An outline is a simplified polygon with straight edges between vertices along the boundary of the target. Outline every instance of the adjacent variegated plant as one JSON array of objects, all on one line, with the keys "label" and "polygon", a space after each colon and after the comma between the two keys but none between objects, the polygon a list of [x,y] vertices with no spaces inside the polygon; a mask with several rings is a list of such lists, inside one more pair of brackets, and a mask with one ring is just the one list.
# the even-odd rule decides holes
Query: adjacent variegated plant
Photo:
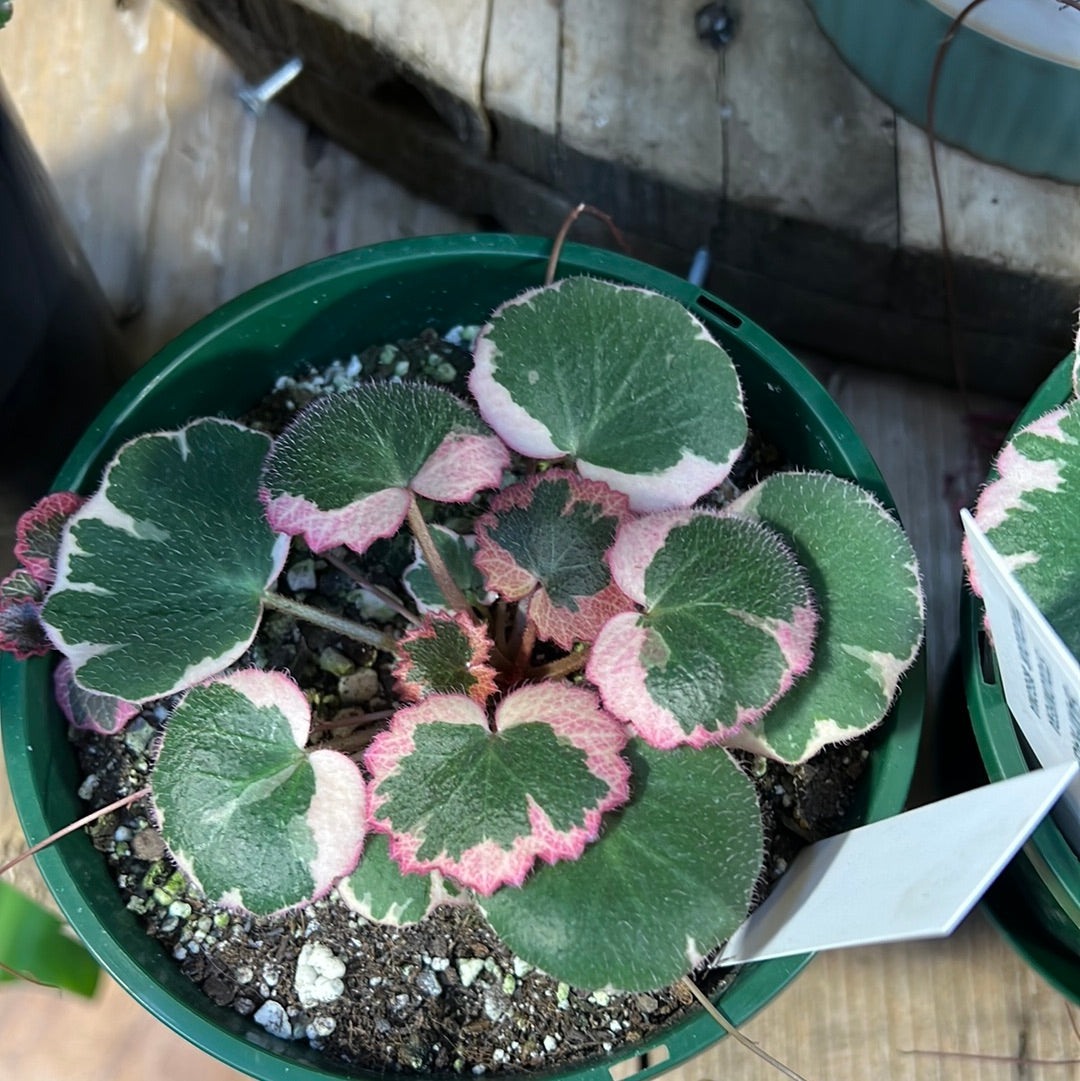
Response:
[{"label": "adjacent variegated plant", "polygon": [[[1080,534],[1080,401],[1075,397],[1014,433],[999,453],[993,466],[997,476],[980,493],[973,518],[1035,603],[1074,654],[1080,657],[1080,561],[1077,557],[1077,539]],[[977,594],[981,592],[972,560],[965,544],[965,557],[970,581]],[[1080,365],[1074,368],[1074,379],[1080,371]]]},{"label": "adjacent variegated plant", "polygon": [[[827,744],[863,734],[883,719],[922,641],[923,601],[915,555],[896,521],[865,489],[826,473],[778,472],[726,504],[715,492],[745,449],[749,427],[735,365],[703,325],[677,302],[647,291],[578,277],[528,292],[497,309],[475,342],[469,401],[427,383],[372,382],[319,397],[274,440],[231,421],[207,419],[135,438],[119,450],[89,500],[58,496],[20,529],[20,569],[0,586],[0,635],[20,655],[58,648],[57,695],[73,723],[113,732],[143,703],[184,692],[167,723],[151,781],[155,817],[176,863],[214,900],[263,914],[303,904],[332,888],[368,919],[410,923],[444,902],[476,904],[522,959],[578,986],[647,990],[675,981],[727,938],[746,917],[761,870],[764,832],[746,752],[798,764]],[[268,607],[367,644],[396,683],[397,705],[356,762],[321,725],[313,738],[306,697],[285,673],[253,669],[249,651]],[[411,531],[412,560],[399,575],[398,623],[388,628],[294,599],[282,574],[292,536],[318,558],[364,564],[403,529]]]}]

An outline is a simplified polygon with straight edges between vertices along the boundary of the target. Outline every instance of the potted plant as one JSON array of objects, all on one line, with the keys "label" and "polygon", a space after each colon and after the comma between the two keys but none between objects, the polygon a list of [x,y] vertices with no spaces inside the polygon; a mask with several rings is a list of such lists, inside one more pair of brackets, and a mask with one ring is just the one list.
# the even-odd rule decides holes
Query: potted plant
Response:
[{"label": "potted plant", "polygon": [[[973,515],[995,548],[1014,565],[1014,574],[1074,655],[1080,652],[1080,631],[1076,616],[1075,524],[1080,515],[1074,442],[1080,409],[1076,395],[1076,354],[1064,359],[1023,410],[1001,450]],[[988,910],[1010,940],[1042,975],[1072,999],[1080,1001],[1080,856],[1053,817],[1047,817],[986,898]],[[1026,772],[1035,761],[1007,705],[983,611],[978,584],[968,553],[968,573],[972,588],[963,595],[961,650],[967,704],[983,770],[990,780],[1000,780]]]},{"label": "potted plant", "polygon": [[[288,912],[335,888],[367,917],[423,910],[446,893],[481,910],[522,963],[589,990],[610,985],[645,994],[696,966],[744,917],[761,870],[761,818],[747,768],[808,759],[820,745],[874,729],[851,823],[899,812],[908,788],[921,716],[922,599],[913,551],[880,499],[889,498],[866,452],[817,382],[760,329],[695,287],[618,255],[568,245],[556,284],[540,286],[548,244],[530,239],[474,236],[399,242],[327,259],[251,291],[183,334],[125,388],[75,451],[56,485],[90,497],[40,514],[26,534],[60,537],[42,566],[44,597],[21,599],[62,652],[60,699],[92,697],[96,727],[119,728],[134,707],[179,693],[152,768],[152,810],[176,863],[229,911]],[[260,1078],[303,1066],[313,1078],[334,1069],[299,1045],[253,1035],[250,1022],[207,1001],[124,911],[109,873],[84,837],[68,837],[40,856],[43,874],[82,937],[117,979],[171,1026],[225,1061]],[[305,750],[312,701],[281,672],[258,671],[260,624],[299,618],[392,669],[397,701],[356,764],[338,749]],[[28,838],[38,840],[78,816],[80,776],[58,715],[49,660],[3,658],[5,755]],[[385,378],[315,400],[274,438],[225,418],[251,414],[278,376],[374,345]],[[297,602],[317,558],[364,573],[393,561],[379,543],[408,548],[392,602],[404,612],[365,624]],[[470,399],[407,378],[412,360],[382,343],[482,323],[468,371],[421,354],[437,384],[465,379]],[[721,1000],[736,1024],[766,1002],[806,959],[747,966]],[[717,1035],[706,1018],[689,1018],[657,1035],[675,1065]],[[739,494],[718,489],[744,451],[748,410],[765,479]],[[591,1061],[575,1072],[607,1076],[608,1063]],[[206,843],[224,825],[238,842]],[[747,747],[740,767],[726,747]]]}]

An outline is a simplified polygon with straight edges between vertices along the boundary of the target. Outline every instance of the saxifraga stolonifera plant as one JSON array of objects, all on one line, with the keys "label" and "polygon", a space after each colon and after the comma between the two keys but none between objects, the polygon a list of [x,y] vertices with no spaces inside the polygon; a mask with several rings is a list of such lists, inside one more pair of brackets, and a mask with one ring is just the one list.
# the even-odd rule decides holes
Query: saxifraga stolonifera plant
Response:
[{"label": "saxifraga stolonifera plant", "polygon": [[[478,904],[498,934],[524,960],[577,987],[653,990],[689,972],[745,919],[763,859],[763,830],[755,789],[729,747],[796,764],[881,722],[921,644],[924,604],[915,555],[897,522],[866,490],[828,473],[777,472],[725,505],[713,495],[743,451],[749,429],[734,363],[692,313],[662,294],[573,277],[527,292],[500,307],[476,338],[468,401],[430,383],[367,383],[316,399],[276,439],[228,420],[208,419],[132,439],[116,453],[93,496],[51,495],[19,525],[19,569],[2,584],[0,636],[21,657],[58,648],[57,698],[72,724],[115,732],[146,702],[183,692],[167,722],[150,781],[153,811],[172,858],[210,899],[261,914],[303,905],[337,887],[345,901],[370,919],[412,923],[443,901]],[[286,673],[239,666],[268,607],[358,639],[393,657],[399,704],[358,761],[310,738],[310,702]],[[358,555],[408,526],[417,556],[402,582],[416,603],[403,630],[355,622],[284,595],[276,588],[294,535],[316,554],[344,548]],[[431,522],[448,503],[473,510],[471,533]]]}]

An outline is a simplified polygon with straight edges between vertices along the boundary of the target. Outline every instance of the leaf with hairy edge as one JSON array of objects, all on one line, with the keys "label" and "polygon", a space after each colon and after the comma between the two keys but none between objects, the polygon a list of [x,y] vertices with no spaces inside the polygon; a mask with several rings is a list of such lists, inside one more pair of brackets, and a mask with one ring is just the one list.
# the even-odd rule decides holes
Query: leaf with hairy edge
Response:
[{"label": "leaf with hairy edge", "polygon": [[896,694],[901,677],[916,658],[923,636],[924,605],[916,554],[899,524],[870,493],[850,482],[825,473],[782,473],[770,477],[730,505],[727,512],[751,517],[780,532],[807,571],[821,614],[812,669],[759,723],[738,733],[732,744],[789,763],[805,761],[826,744],[853,738],[882,721]]},{"label": "leaf with hairy edge", "polygon": [[121,731],[140,711],[137,705],[109,695],[102,695],[87,691],[80,687],[75,680],[71,663],[66,657],[57,667],[54,673],[54,689],[57,702],[64,715],[73,727],[108,735]]},{"label": "leaf with hairy edge", "polygon": [[482,708],[464,696],[436,696],[399,711],[366,751],[365,761],[371,780],[370,827],[390,835],[390,854],[406,874],[437,870],[460,884],[487,895],[503,884],[519,885],[537,858],[550,862],[576,859],[599,831],[602,814],[628,799],[629,768],[619,753],[626,742],[626,728],[603,711],[594,692],[553,682],[522,687],[506,697],[495,710],[493,732]]},{"label": "leaf with hairy edge", "polygon": [[469,386],[486,421],[515,450],[538,459],[576,458],[580,472],[627,494],[635,511],[687,506],[726,478],[746,439],[747,425],[740,386],[732,361],[700,321],[674,300],[651,291],[585,278],[572,278],[526,292],[499,308],[477,338]]},{"label": "leaf with hairy edge", "polygon": [[778,535],[755,523],[704,512],[683,511],[649,516],[627,524],[619,532],[609,560],[613,575],[625,593],[644,607],[644,612],[619,614],[605,624],[593,646],[586,670],[587,678],[598,687],[606,707],[654,747],[669,748],[685,743],[695,747],[727,739],[765,714],[809,667],[817,618],[805,573]]},{"label": "leaf with hairy edge", "polygon": [[151,779],[153,806],[165,843],[180,868],[208,897],[226,906],[261,914],[275,913],[325,895],[337,879],[353,870],[359,858],[365,835],[366,791],[359,768],[347,756],[332,750],[304,751],[310,728],[310,707],[301,689],[283,674],[247,668],[191,689],[170,717]]},{"label": "leaf with hairy edge", "polygon": [[177,431],[142,435],[123,445],[107,468],[100,488],[69,521],[58,559],[57,578],[41,614],[51,641],[72,661],[76,681],[85,689],[139,703],[173,693],[223,670],[249,647],[261,618],[263,593],[281,572],[289,539],[269,530],[258,495],[258,477],[270,438],[230,421],[203,418]]},{"label": "leaf with hairy edge", "polygon": [[[1080,656],[1080,561],[1077,557],[1077,538],[1080,533],[1080,402],[1074,400],[1027,425],[1010,439],[993,463],[999,477],[986,486],[976,503],[975,520],[1033,600],[1074,655]],[[965,557],[973,588],[980,590],[965,543]]]},{"label": "leaf with hairy edge", "polygon": [[41,606],[44,594],[42,584],[26,568],[18,568],[0,582],[0,650],[12,653],[17,660],[26,660],[34,656],[43,656],[53,649],[41,620]]},{"label": "leaf with hairy edge", "polygon": [[398,642],[399,657],[393,672],[399,683],[399,692],[404,701],[415,702],[431,694],[465,694],[482,706],[495,691],[495,670],[486,663],[490,654],[491,644],[485,631],[465,614],[448,615],[433,614],[426,617],[421,625],[405,634]]},{"label": "leaf with hairy edge", "polygon": [[[471,605],[488,605],[495,599],[495,595],[485,588],[483,578],[473,561],[475,539],[455,532],[441,525],[430,524],[429,529],[433,542],[449,573]],[[451,611],[434,577],[424,559],[418,543],[414,541],[415,560],[403,572],[402,583],[421,613]]]},{"label": "leaf with hairy edge", "polygon": [[755,788],[723,747],[658,751],[635,740],[626,747],[633,769],[631,802],[606,819],[603,836],[574,863],[536,869],[520,890],[502,890],[479,902],[494,930],[515,954],[559,980],[578,987],[646,991],[669,985],[697,966],[709,953],[729,937],[745,919],[762,862],[763,832]]},{"label": "leaf with hairy edge", "polygon": [[477,563],[490,589],[509,600],[519,600],[534,592],[528,612],[541,638],[553,641],[563,649],[570,650],[576,641],[591,641],[609,617],[632,608],[632,603],[613,581],[604,557],[611,547],[619,525],[631,518],[627,498],[601,482],[584,480],[568,470],[550,470],[505,490],[492,499],[489,511],[476,521]]},{"label": "leaf with hairy edge", "polygon": [[405,519],[413,492],[440,502],[466,502],[482,489],[497,487],[510,460],[507,450],[467,404],[444,389],[429,384],[369,384],[314,400],[277,439],[265,466],[263,498],[266,502],[268,518],[274,528],[293,535],[300,534],[316,553],[343,544],[361,554],[377,539],[395,534]]},{"label": "leaf with hairy edge", "polygon": [[55,565],[65,524],[84,502],[84,498],[73,492],[66,491],[48,494],[19,517],[16,527],[15,557],[42,586],[48,587],[55,579]]},{"label": "leaf with hairy edge", "polygon": [[438,872],[427,874],[403,874],[389,854],[389,843],[386,835],[370,834],[365,843],[363,857],[356,870],[338,883],[338,890],[345,904],[367,920],[396,927],[416,924],[440,904],[461,901],[460,896],[448,890]]}]

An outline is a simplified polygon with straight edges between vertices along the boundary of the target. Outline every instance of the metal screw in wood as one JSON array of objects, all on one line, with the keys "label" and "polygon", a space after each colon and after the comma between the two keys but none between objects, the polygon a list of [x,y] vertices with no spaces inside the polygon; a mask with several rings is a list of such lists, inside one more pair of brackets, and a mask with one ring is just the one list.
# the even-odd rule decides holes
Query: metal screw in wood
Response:
[{"label": "metal screw in wood", "polygon": [[303,61],[298,57],[291,57],[284,65],[258,84],[242,86],[237,93],[238,100],[256,117],[263,115],[270,101],[300,74],[303,68]]}]

